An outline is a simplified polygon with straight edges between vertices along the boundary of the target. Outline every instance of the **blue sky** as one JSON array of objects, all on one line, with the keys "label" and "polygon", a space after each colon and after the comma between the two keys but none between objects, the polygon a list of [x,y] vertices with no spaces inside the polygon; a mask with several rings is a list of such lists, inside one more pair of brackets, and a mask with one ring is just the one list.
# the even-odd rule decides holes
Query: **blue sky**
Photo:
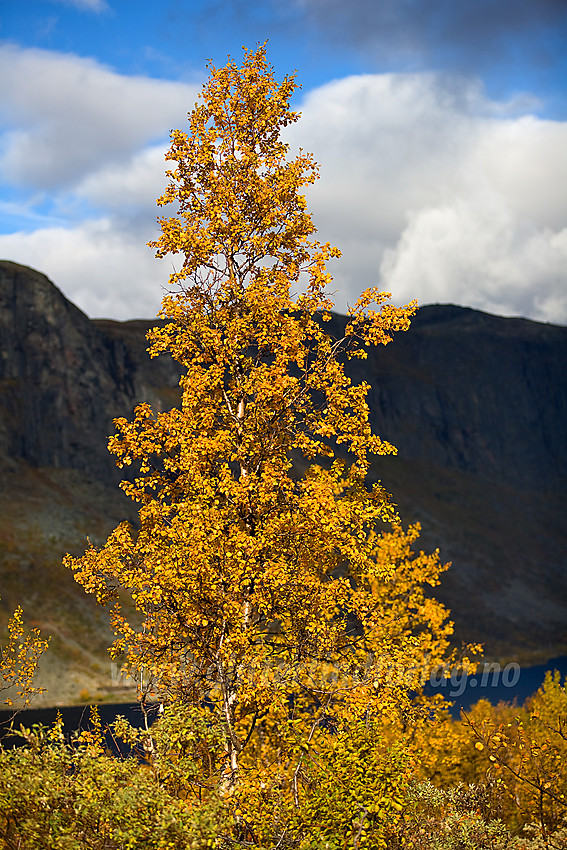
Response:
[{"label": "blue sky", "polygon": [[289,143],[312,151],[321,166],[321,179],[307,196],[322,238],[340,246],[344,257],[333,266],[337,307],[343,311],[365,287],[376,284],[393,292],[393,301],[447,302],[562,324],[567,323],[567,7],[565,0],[333,0],[154,2],[115,0],[27,0],[26,4],[5,0],[0,15],[0,221],[0,256],[41,269],[89,315],[127,318],[155,315],[170,268],[167,260],[155,261],[145,243],[155,235],[156,199],[165,185],[163,156],[171,128],[183,126],[206,75],[206,63],[224,64],[228,54],[239,60],[242,47],[268,40],[268,53],[279,77],[296,69],[302,87],[295,99],[304,117],[289,133]]}]

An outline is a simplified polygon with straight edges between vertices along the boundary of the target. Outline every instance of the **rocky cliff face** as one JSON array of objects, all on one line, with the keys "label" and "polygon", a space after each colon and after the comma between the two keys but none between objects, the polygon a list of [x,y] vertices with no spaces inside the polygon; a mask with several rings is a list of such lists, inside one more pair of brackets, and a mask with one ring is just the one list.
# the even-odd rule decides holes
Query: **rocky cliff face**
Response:
[{"label": "rocky cliff face", "polygon": [[[392,344],[370,352],[368,360],[351,362],[352,377],[371,384],[369,399],[374,430],[399,448],[397,458],[377,458],[372,471],[392,492],[404,519],[421,521],[423,548],[440,548],[443,557],[454,562],[438,594],[451,607],[459,638],[483,640],[490,655],[539,659],[567,651],[567,530],[565,522],[567,479],[567,329],[516,319],[504,319],[453,306],[423,307],[408,333],[398,335]],[[178,368],[169,358],[148,359],[144,332],[156,322],[92,321],[66,299],[43,274],[13,263],[0,261],[0,564],[2,605],[5,612],[23,600],[27,615],[55,637],[44,669],[51,691],[47,701],[68,701],[87,691],[91,699],[111,691],[105,649],[110,640],[104,617],[59,565],[64,551],[83,551],[87,536],[101,541],[116,522],[132,513],[132,507],[115,486],[120,476],[105,448],[115,416],[130,416],[135,405],[146,400],[159,410],[178,403]],[[329,330],[339,333],[345,319],[336,315]]]},{"label": "rocky cliff face", "polygon": [[483,641],[489,653],[538,659],[563,652],[567,646],[567,389],[567,328],[492,316],[468,309],[445,305],[424,307],[413,321],[411,329],[355,367],[357,380],[365,379],[373,386],[369,396],[374,430],[397,446],[398,457],[377,459],[373,471],[392,492],[404,518],[420,520],[423,527],[422,542],[426,548],[440,547],[442,556],[454,563],[437,594],[452,610],[460,638]]},{"label": "rocky cliff face", "polygon": [[130,414],[134,405],[144,400],[161,407],[168,389],[177,385],[178,375],[174,362],[165,358],[152,361],[145,354],[145,332],[154,322],[94,322],[68,301],[43,274],[3,260],[0,264],[0,331],[1,349],[0,372],[0,452],[5,458],[20,459],[35,467],[56,467],[85,471],[105,483],[115,479],[113,462],[106,450],[105,436],[113,432],[112,418]]},{"label": "rocky cliff face", "polygon": [[567,421],[567,329],[520,319],[506,319],[451,305],[426,306],[419,311],[408,334],[399,334],[385,349],[374,350],[368,360],[360,363],[357,378],[369,380],[373,388],[370,397],[374,427],[379,433],[396,444],[405,459],[426,461],[447,469],[455,469],[488,479],[543,489],[564,488],[567,482],[567,445],[565,425]]}]

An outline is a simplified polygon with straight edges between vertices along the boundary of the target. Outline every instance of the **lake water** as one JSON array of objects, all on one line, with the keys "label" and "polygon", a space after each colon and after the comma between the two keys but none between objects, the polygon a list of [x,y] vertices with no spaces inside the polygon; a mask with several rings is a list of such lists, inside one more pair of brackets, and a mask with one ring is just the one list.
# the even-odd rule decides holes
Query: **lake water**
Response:
[{"label": "lake water", "polygon": [[[13,711],[0,710],[0,738],[5,747],[24,746],[26,741],[19,736],[15,737],[10,735],[8,729],[13,717],[14,728],[19,729],[22,724],[27,729],[39,724],[49,727],[55,722],[58,710],[61,713],[65,735],[71,735],[75,730],[89,729],[90,706],[70,706],[38,709],[31,708],[19,712],[15,718]],[[133,727],[144,728],[144,717],[139,703],[100,704],[98,708],[103,729],[108,727],[118,716],[125,716]],[[108,731],[106,737],[106,742],[109,749],[116,754],[125,754],[129,753],[129,748],[122,743],[115,740]]]},{"label": "lake water", "polygon": [[521,668],[516,662],[505,665],[482,665],[475,675],[463,676],[456,672],[448,678],[441,676],[433,677],[425,687],[428,694],[441,693],[453,703],[452,712],[454,716],[458,716],[461,709],[466,710],[481,699],[485,699],[494,704],[502,701],[522,705],[526,699],[536,692],[543,683],[547,671],[559,670],[564,681],[567,676],[567,656],[552,659],[544,665]]},{"label": "lake water", "polygon": [[[453,702],[452,713],[457,717],[461,709],[467,710],[481,698],[489,700],[493,704],[503,701],[520,705],[541,686],[548,670],[559,670],[563,679],[567,678],[567,656],[551,659],[547,664],[522,668],[513,663],[504,666],[494,665],[483,665],[475,675],[461,676],[457,671],[447,679],[441,674],[432,678],[426,686],[426,693],[440,693]],[[52,725],[56,718],[57,711],[61,711],[65,733],[70,734],[75,730],[89,728],[89,706],[72,706],[58,708],[28,709],[19,713],[14,721],[17,729],[21,724],[28,728],[35,724]],[[119,715],[126,716],[132,725],[139,728],[144,728],[144,719],[139,703],[123,704],[102,704],[98,706],[103,728],[109,725]],[[14,712],[3,710],[0,714],[0,735],[5,746],[24,745],[24,740],[5,737]],[[115,752],[121,751],[118,743],[107,734],[107,745]]]}]

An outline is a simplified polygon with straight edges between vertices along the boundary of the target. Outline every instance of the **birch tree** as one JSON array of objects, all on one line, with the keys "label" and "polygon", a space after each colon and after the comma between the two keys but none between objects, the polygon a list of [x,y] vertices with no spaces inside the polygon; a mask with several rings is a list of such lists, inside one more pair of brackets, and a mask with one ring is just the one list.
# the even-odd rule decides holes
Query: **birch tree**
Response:
[{"label": "birch tree", "polygon": [[[159,413],[139,404],[132,421],[118,419],[109,446],[121,467],[137,464],[134,480],[122,482],[123,491],[139,505],[139,528],[119,524],[102,548],[91,547],[82,558],[66,558],[78,581],[103,604],[113,602],[114,655],[126,657],[130,671],[142,671],[159,698],[201,707],[222,731],[223,746],[215,781],[224,791],[238,787],[248,751],[260,759],[264,732],[278,727],[279,746],[288,746],[287,771],[297,785],[302,759],[325,723],[397,712],[409,688],[420,688],[424,670],[444,659],[452,627],[443,606],[426,596],[424,587],[436,584],[443,568],[437,554],[411,553],[418,529],[403,530],[391,499],[380,484],[367,484],[370,458],[396,451],[370,429],[367,383],[353,384],[345,371],[349,358],[366,358],[370,346],[389,344],[395,331],[406,331],[417,305],[391,306],[388,294],[371,287],[349,312],[345,333],[336,339],[328,331],[331,307],[327,262],[341,253],[329,244],[318,242],[303,192],[319,175],[313,157],[301,150],[293,157],[281,133],[300,116],[289,107],[296,84],[292,75],[277,83],[263,47],[245,53],[241,68],[231,61],[224,68],[213,68],[189,119],[189,131],[172,131],[167,188],[157,203],[165,208],[159,238],[151,244],[159,257],[171,256],[174,267],[160,314],[166,323],[149,334],[151,357],[168,351],[183,368],[181,408]],[[138,617],[125,617],[117,601],[127,590]],[[298,719],[301,705],[305,722],[299,732],[288,724]],[[405,677],[392,677],[392,670],[404,668]]]}]

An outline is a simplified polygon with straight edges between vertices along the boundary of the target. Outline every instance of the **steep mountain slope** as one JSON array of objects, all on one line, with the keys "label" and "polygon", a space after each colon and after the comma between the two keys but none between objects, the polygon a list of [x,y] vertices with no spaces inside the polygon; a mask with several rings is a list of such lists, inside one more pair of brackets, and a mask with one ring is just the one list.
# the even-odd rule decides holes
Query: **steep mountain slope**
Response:
[{"label": "steep mountain slope", "polygon": [[374,352],[356,377],[365,377],[373,387],[370,397],[374,429],[398,447],[398,457],[381,459],[374,470],[395,496],[404,517],[420,519],[424,530],[422,540],[429,547],[439,546],[444,557],[454,562],[438,594],[452,609],[461,636],[483,640],[489,652],[538,659],[562,652],[567,641],[567,523],[567,329],[518,319],[504,319],[453,306],[423,307],[407,332],[384,350]]},{"label": "steep mountain slope", "polygon": [[159,409],[178,402],[178,367],[167,357],[151,361],[145,352],[145,331],[156,322],[94,322],[72,305],[42,273],[3,260],[0,267],[0,585],[2,624],[18,602],[23,604],[27,620],[52,636],[51,647],[42,664],[42,676],[50,689],[46,701],[66,702],[107,691],[111,684],[111,669],[106,650],[111,641],[107,615],[86,596],[60,564],[64,552],[82,553],[88,538],[101,543],[113,526],[123,518],[135,519],[133,507],[116,486],[122,477],[106,449],[107,436],[113,432],[112,418],[131,415],[134,405],[146,400]]},{"label": "steep mountain slope", "polygon": [[[421,521],[423,548],[440,548],[443,557],[454,562],[437,593],[451,607],[459,639],[483,639],[488,655],[537,661],[567,651],[567,529],[564,518],[567,505],[567,380],[567,329],[516,319],[504,319],[453,306],[423,307],[408,333],[351,365],[353,379],[369,381],[373,429],[398,447],[398,457],[377,459],[372,471],[393,493],[405,519]],[[156,322],[92,321],[69,302],[43,274],[13,263],[0,260],[0,590],[3,617],[21,600],[28,618],[54,636],[42,670],[50,691],[46,702],[70,702],[114,693],[105,648],[111,640],[104,615],[59,564],[64,551],[82,552],[87,539],[102,540],[118,520],[136,515],[115,484],[121,478],[105,448],[113,417],[128,415],[141,400],[163,409],[178,402],[178,368],[169,358],[148,359],[144,332]],[[335,315],[330,329],[339,333],[345,318]]]},{"label": "steep mountain slope", "polygon": [[105,435],[112,432],[112,418],[130,411],[133,403],[146,399],[159,406],[175,402],[167,388],[176,386],[179,374],[173,361],[163,358],[151,360],[145,352],[144,334],[155,322],[94,322],[68,301],[43,274],[3,260],[0,264],[0,321],[2,352],[0,367],[0,402],[2,409],[0,424],[0,452],[5,456],[24,460],[34,467],[52,466],[96,473],[97,479],[109,484],[115,478],[112,458],[107,453]]}]

